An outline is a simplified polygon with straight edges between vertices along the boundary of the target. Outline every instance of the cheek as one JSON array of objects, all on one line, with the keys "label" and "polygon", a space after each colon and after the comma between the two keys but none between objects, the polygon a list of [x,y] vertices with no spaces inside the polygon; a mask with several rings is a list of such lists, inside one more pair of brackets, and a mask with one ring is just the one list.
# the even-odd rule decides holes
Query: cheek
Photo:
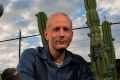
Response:
[{"label": "cheek", "polygon": [[72,41],[72,37],[69,37],[68,41],[69,40],[70,43]]},{"label": "cheek", "polygon": [[71,33],[67,36],[69,40],[72,40],[73,34]]},{"label": "cheek", "polygon": [[53,34],[49,34],[48,36],[48,40],[51,41],[51,42],[56,40],[57,39],[57,35]]},{"label": "cheek", "polygon": [[45,35],[46,40],[48,40],[48,41],[52,39],[54,36],[51,32],[46,32]]}]

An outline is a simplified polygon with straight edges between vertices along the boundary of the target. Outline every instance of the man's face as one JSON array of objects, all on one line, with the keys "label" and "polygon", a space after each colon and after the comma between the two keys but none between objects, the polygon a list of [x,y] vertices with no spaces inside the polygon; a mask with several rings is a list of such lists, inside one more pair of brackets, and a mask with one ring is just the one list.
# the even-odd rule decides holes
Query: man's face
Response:
[{"label": "man's face", "polygon": [[72,29],[72,24],[71,20],[67,17],[62,15],[58,15],[53,17],[52,17],[51,21],[49,21],[47,29],[45,32],[46,40],[47,38],[49,47],[52,47],[50,48],[58,50],[61,49],[66,49],[69,45],[72,39],[73,34]]}]

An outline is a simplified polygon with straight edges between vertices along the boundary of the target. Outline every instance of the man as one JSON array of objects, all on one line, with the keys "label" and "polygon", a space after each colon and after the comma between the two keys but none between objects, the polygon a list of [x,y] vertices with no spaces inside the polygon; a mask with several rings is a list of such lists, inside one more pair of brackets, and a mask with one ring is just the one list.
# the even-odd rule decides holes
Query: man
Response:
[{"label": "man", "polygon": [[64,13],[58,12],[56,13],[55,13],[49,17],[47,23],[47,27],[45,31],[45,35],[46,39],[48,42],[48,46],[44,47],[39,47],[35,49],[32,48],[30,49],[25,50],[22,55],[20,61],[18,65],[18,69],[20,73],[21,77],[21,80],[94,80],[93,75],[93,74],[88,66],[86,61],[81,57],[77,55],[74,54],[66,49],[69,45],[72,39],[73,35],[72,26],[72,22],[70,18]]}]

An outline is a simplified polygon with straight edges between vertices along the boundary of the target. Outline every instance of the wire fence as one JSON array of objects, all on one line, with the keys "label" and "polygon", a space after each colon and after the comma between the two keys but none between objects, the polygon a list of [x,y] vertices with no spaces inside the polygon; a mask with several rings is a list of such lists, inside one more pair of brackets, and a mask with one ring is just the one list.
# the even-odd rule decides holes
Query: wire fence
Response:
[{"label": "wire fence", "polygon": [[[27,38],[38,36],[41,34],[39,34],[27,36],[22,37],[21,33],[21,29],[19,32],[19,37],[17,38],[9,39],[0,41],[0,43],[3,42],[11,41],[15,40],[19,40],[19,57],[20,59],[21,49],[21,43],[22,39]],[[79,28],[73,28],[72,30],[82,29],[89,28],[87,27],[83,27]],[[83,41],[90,40],[88,39],[83,39],[79,40],[73,42]],[[120,22],[114,23],[110,22],[110,25],[119,24],[120,24]],[[100,24],[100,26],[101,26],[101,25]],[[79,35],[78,34],[78,36],[79,36]],[[119,36],[119,35],[118,34],[118,36]]]},{"label": "wire fence", "polygon": [[[37,37],[39,36],[38,40],[35,41],[35,38],[33,42],[37,42],[36,43],[37,46],[42,44],[38,43],[38,42],[40,39],[40,34],[38,34],[27,36],[23,36],[21,35],[22,33],[20,29],[19,33],[19,37],[5,40],[0,41],[0,45],[2,45],[4,45],[5,46],[4,42],[5,43],[7,43],[6,46],[8,46],[10,47],[6,48],[3,47],[3,46],[2,47],[0,50],[0,51],[4,51],[0,53],[4,53],[1,55],[3,55],[7,58],[0,58],[2,59],[6,62],[9,62],[9,65],[7,64],[6,63],[5,66],[9,66],[12,66],[16,64],[12,64],[14,63],[17,63],[18,62],[22,51],[20,50],[22,50],[28,47],[29,46],[31,45],[22,43],[24,41],[28,39],[32,39]],[[77,31],[79,32],[73,35],[74,38],[69,48],[67,48],[74,52],[78,54],[80,54],[84,56],[84,57],[88,56],[86,55],[81,54],[83,53],[90,54],[87,52],[91,51],[89,49],[89,40],[90,40],[88,36],[87,38],[87,33],[89,32],[89,28],[87,32],[84,33],[86,34],[81,33],[83,34],[77,34],[82,31],[79,31],[79,30],[83,29],[87,29],[89,27],[83,27],[79,28],[73,28],[73,31],[76,32],[77,32]],[[117,44],[118,46],[118,42],[120,42],[120,35],[118,34],[113,36],[113,37],[117,37],[117,38],[114,43],[115,45],[115,49],[119,48],[118,47]],[[10,45],[9,43],[12,43],[13,41],[18,44],[13,45],[15,44]],[[82,36],[80,35],[84,35],[85,36],[81,38],[80,37]],[[0,64],[3,64],[5,63],[0,62]],[[22,48],[22,46],[24,46],[26,47],[24,48]],[[10,49],[11,49],[9,52],[8,48]],[[14,57],[15,58],[14,60],[12,59]],[[114,23],[111,24],[112,26]],[[83,47],[88,46],[85,48]],[[3,50],[1,50],[2,49],[3,49],[3,48],[5,49]],[[117,23],[115,23],[115,24],[119,24]],[[12,62],[11,65],[10,62],[11,62]],[[14,47],[13,49],[11,48]],[[24,45],[28,45],[26,46]],[[17,59],[16,57],[17,55]],[[9,58],[10,56],[11,58]],[[4,65],[3,65],[3,66],[4,68]],[[17,45],[19,46],[16,46]],[[10,54],[12,55],[9,55]],[[88,61],[88,58],[87,59]]]}]

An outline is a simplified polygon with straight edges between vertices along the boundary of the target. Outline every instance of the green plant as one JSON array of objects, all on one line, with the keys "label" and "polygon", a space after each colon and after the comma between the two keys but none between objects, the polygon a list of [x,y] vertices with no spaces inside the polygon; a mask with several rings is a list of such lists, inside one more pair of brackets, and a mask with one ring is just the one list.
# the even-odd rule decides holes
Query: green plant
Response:
[{"label": "green plant", "polygon": [[87,20],[87,24],[90,30],[90,34],[88,34],[90,38],[90,53],[89,55],[91,59],[91,63],[93,72],[95,77],[95,80],[116,80],[115,61],[115,54],[114,47],[112,41],[111,33],[111,29],[108,23],[107,22],[103,22],[102,25],[102,29],[101,31],[100,25],[100,21],[99,16],[96,10],[97,7],[96,0],[84,0],[85,8],[87,12],[86,14]]},{"label": "green plant", "polygon": [[38,12],[40,13],[36,14],[38,23],[38,29],[41,36],[42,41],[43,45],[43,46],[47,45],[47,40],[46,40],[44,35],[44,31],[46,28],[47,15],[43,12]]}]

